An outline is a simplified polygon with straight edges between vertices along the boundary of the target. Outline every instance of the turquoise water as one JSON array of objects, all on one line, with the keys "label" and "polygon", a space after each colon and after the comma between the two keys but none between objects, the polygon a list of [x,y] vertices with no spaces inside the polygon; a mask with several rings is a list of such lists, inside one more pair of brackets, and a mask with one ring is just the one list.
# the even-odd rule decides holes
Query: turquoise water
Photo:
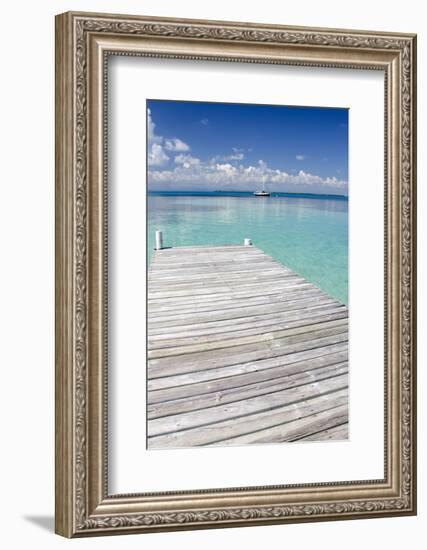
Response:
[{"label": "turquoise water", "polygon": [[344,303],[348,304],[348,200],[336,197],[276,195],[268,198],[256,198],[247,193],[213,193],[150,193],[148,197],[148,254],[151,261],[156,228],[163,231],[164,246],[186,246],[208,244],[243,244],[244,238],[251,238],[255,246],[303,276],[329,294]]}]

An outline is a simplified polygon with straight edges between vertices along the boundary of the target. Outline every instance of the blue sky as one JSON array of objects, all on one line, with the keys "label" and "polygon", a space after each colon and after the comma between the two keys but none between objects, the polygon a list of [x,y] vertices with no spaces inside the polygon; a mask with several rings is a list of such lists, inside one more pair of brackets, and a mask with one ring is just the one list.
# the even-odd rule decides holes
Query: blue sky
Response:
[{"label": "blue sky", "polygon": [[319,193],[348,195],[348,109],[194,102],[148,100],[147,105],[148,167],[148,185],[150,190],[233,190],[254,191],[265,185],[270,192]]}]

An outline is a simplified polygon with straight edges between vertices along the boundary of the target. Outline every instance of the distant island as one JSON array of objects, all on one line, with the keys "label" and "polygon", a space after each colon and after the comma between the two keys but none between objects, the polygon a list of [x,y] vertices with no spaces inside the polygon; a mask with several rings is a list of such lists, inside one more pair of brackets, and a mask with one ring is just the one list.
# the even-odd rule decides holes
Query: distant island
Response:
[{"label": "distant island", "polygon": [[[223,190],[219,189],[214,191],[190,190],[175,191],[159,190],[149,190],[148,193],[154,195],[177,196],[181,195],[190,196],[206,196],[225,195],[235,197],[241,196],[242,197],[253,197],[253,192],[247,191],[231,190]],[[303,198],[320,199],[343,200],[348,202],[348,196],[345,195],[333,194],[303,193],[279,192],[271,192],[271,198],[278,197]]]}]

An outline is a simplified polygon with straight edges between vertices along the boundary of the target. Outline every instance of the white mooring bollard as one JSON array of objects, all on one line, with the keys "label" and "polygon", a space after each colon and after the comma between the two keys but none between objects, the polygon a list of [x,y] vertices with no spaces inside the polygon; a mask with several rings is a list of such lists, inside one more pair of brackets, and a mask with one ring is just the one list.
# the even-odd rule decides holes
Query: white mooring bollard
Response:
[{"label": "white mooring bollard", "polygon": [[156,230],[155,237],[155,250],[161,250],[163,247],[163,238],[162,231],[158,230]]},{"label": "white mooring bollard", "polygon": [[250,238],[245,238],[244,241],[244,246],[251,246],[252,244],[252,242]]}]

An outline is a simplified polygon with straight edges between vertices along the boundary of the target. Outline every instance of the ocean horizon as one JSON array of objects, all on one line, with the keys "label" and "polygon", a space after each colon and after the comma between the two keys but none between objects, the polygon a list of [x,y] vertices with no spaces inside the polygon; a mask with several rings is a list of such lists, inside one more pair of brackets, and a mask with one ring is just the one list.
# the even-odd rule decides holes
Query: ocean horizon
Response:
[{"label": "ocean horizon", "polygon": [[[235,190],[237,191],[221,190],[210,191],[196,190],[180,190],[176,191],[164,190],[148,190],[148,195],[154,195],[177,196],[181,195],[208,196],[233,196],[237,197],[242,196],[253,196],[255,192],[249,191],[243,191]],[[271,197],[284,197],[307,198],[332,199],[343,200],[348,201],[348,195],[332,194],[310,193],[273,192],[270,192]]]},{"label": "ocean horizon", "polygon": [[184,246],[242,244],[245,238],[252,239],[253,244],[282,264],[298,273],[327,293],[343,303],[348,305],[348,197],[341,195],[294,193],[271,193],[271,197],[254,197],[253,192],[245,191],[192,191],[148,191],[147,207],[148,264],[152,259],[156,229],[163,232],[164,246]]}]

